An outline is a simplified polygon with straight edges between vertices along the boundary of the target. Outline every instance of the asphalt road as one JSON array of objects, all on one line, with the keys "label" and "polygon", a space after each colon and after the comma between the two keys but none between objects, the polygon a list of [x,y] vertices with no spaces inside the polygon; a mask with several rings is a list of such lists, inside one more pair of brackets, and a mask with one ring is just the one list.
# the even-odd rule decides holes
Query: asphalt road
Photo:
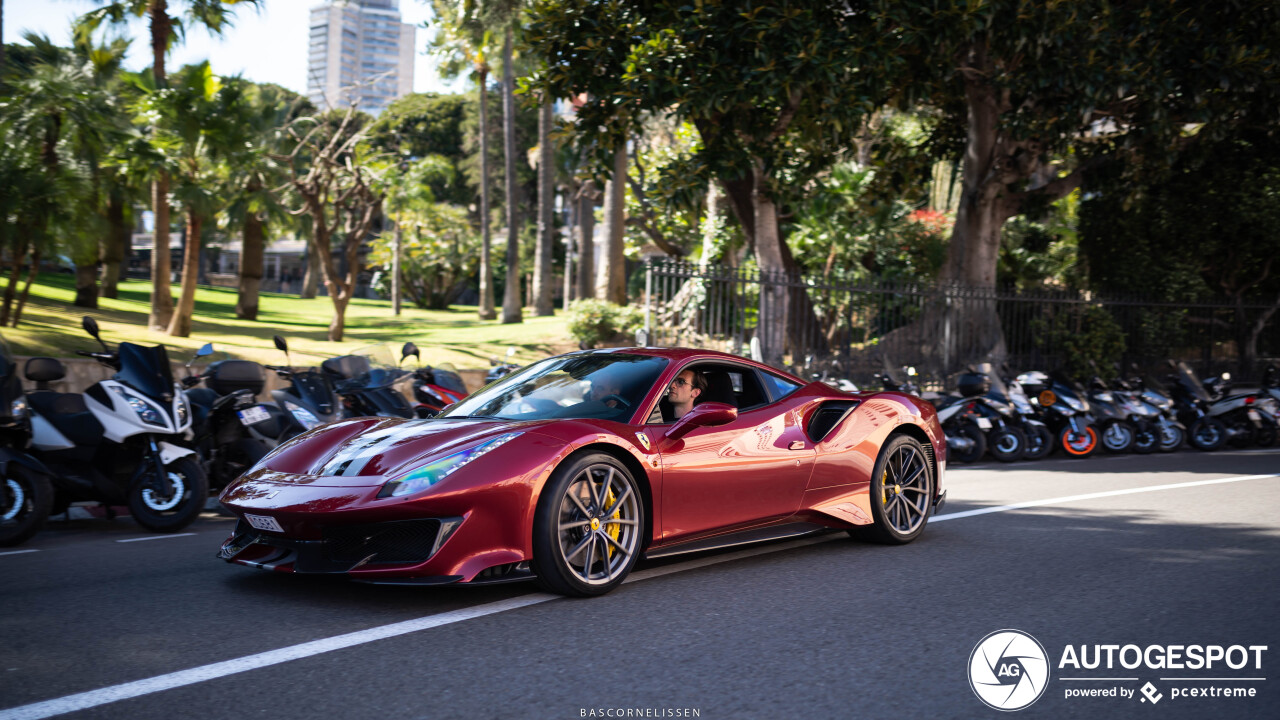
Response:
[{"label": "asphalt road", "polygon": [[[191,718],[563,718],[603,717],[814,718],[1006,717],[981,703],[970,686],[970,654],[986,635],[1008,627],[1029,633],[1045,648],[1048,677],[1042,697],[1016,717],[1280,718],[1280,450],[1121,457],[955,468],[947,473],[948,504],[915,544],[884,548],[852,542],[841,534],[642,564],[631,581],[608,596],[589,600],[552,599],[526,584],[483,589],[376,587],[320,578],[284,576],[225,564],[212,557],[231,521],[207,514],[183,536],[146,535],[127,519],[58,522],[13,553],[0,551],[0,719],[45,717],[154,719]],[[1260,667],[1189,669],[1059,667],[1066,646],[1148,645],[1259,646]],[[1175,697],[1175,693],[1216,687],[1255,693],[1252,697]],[[1065,697],[1069,691],[1093,689],[1130,697]],[[1139,690],[1149,681],[1158,698],[1151,704]]]}]

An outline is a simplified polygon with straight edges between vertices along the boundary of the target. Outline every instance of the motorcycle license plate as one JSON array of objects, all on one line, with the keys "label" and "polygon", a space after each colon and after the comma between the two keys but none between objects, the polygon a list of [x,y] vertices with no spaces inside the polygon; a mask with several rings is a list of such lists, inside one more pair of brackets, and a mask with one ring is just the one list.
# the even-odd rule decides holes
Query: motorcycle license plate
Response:
[{"label": "motorcycle license plate", "polygon": [[1261,421],[1261,414],[1257,410],[1253,409],[1247,410],[1247,414],[1250,420],[1257,422]]},{"label": "motorcycle license plate", "polygon": [[275,518],[269,516],[265,516],[250,514],[245,514],[245,520],[253,527],[260,530],[276,532],[283,532],[283,529]]},{"label": "motorcycle license plate", "polygon": [[238,417],[243,425],[248,426],[267,419],[271,416],[262,406],[254,406],[237,412]]},{"label": "motorcycle license plate", "polygon": [[987,418],[980,417],[976,418],[976,422],[979,427],[984,430],[988,430],[992,428],[992,422]]}]

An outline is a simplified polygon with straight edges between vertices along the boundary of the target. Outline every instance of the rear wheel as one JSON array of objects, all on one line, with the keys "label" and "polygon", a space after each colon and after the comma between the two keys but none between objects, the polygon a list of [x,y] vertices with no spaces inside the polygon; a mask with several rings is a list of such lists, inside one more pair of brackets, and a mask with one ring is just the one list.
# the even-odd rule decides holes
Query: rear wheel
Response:
[{"label": "rear wheel", "polygon": [[870,489],[873,524],[851,528],[848,533],[855,538],[886,544],[906,544],[917,538],[925,530],[932,507],[934,488],[933,473],[924,450],[918,441],[906,435],[899,435],[892,438],[881,451],[873,470]]},{"label": "rear wheel", "polygon": [[1207,451],[1212,451],[1220,449],[1226,443],[1228,435],[1224,424],[1218,419],[1211,417],[1203,417],[1196,420],[1188,430],[1190,444],[1198,450]]},{"label": "rear wheel", "polygon": [[534,525],[532,565],[540,585],[547,591],[564,595],[584,597],[604,594],[621,584],[637,560],[644,531],[644,504],[636,481],[618,460],[604,453],[590,453],[572,460],[556,469],[539,499]]},{"label": "rear wheel", "polygon": [[38,474],[15,470],[15,464],[11,462],[8,474],[0,479],[0,546],[15,546],[27,540],[40,529],[48,516],[53,502],[53,490],[48,478]]},{"label": "rear wheel", "polygon": [[993,456],[1001,462],[1014,462],[1020,460],[1024,457],[1027,445],[1026,435],[1020,429],[1011,427],[994,432],[991,437],[988,448]]},{"label": "rear wheel", "polygon": [[139,525],[154,532],[175,532],[184,528],[196,519],[204,507],[209,495],[208,480],[205,472],[194,456],[189,455],[177,459],[164,467],[165,477],[157,480],[152,472],[145,476],[130,489],[128,503],[132,516]]},{"label": "rear wheel", "polygon": [[1277,425],[1274,421],[1269,420],[1264,417],[1259,426],[1255,428],[1253,437],[1254,443],[1260,447],[1266,448],[1275,445],[1277,438]]},{"label": "rear wheel", "polygon": [[1099,444],[1098,435],[1093,426],[1087,425],[1082,432],[1076,432],[1067,424],[1059,434],[1058,444],[1068,456],[1081,458],[1091,456],[1097,449]]},{"label": "rear wheel", "polygon": [[953,437],[956,442],[948,442],[948,456],[950,460],[961,463],[971,463],[981,459],[987,449],[987,443],[985,435],[980,428],[971,423],[965,422],[944,431],[948,435]]},{"label": "rear wheel", "polygon": [[1159,425],[1159,440],[1158,447],[1159,451],[1165,453],[1174,452],[1181,448],[1185,440],[1186,433],[1181,426],[1171,423]]}]

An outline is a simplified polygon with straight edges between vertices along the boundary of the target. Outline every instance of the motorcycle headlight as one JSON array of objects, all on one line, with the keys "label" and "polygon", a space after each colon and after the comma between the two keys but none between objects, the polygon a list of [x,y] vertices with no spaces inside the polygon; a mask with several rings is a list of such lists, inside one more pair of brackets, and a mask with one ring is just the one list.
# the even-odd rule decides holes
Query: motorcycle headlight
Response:
[{"label": "motorcycle headlight", "polygon": [[401,497],[422,491],[439,482],[471,462],[514,439],[523,433],[515,432],[496,437],[469,449],[440,459],[387,482],[379,492],[378,497]]},{"label": "motorcycle headlight", "polygon": [[163,427],[167,424],[161,413],[151,405],[147,403],[140,397],[116,385],[107,386],[126,402],[135,412],[144,423]]},{"label": "motorcycle headlight", "polygon": [[1073,410],[1080,412],[1084,412],[1086,409],[1085,403],[1079,399],[1065,395],[1060,395],[1061,399],[1065,401]]},{"label": "motorcycle headlight", "polygon": [[286,401],[284,406],[304,428],[308,430],[321,424],[319,419],[308,409],[292,402]]},{"label": "motorcycle headlight", "polygon": [[11,402],[11,416],[15,418],[23,418],[27,416],[27,404],[24,398],[19,398]]},{"label": "motorcycle headlight", "polygon": [[188,401],[184,393],[179,389],[177,393],[177,400],[175,404],[177,420],[179,425],[185,424],[188,420],[190,413]]}]

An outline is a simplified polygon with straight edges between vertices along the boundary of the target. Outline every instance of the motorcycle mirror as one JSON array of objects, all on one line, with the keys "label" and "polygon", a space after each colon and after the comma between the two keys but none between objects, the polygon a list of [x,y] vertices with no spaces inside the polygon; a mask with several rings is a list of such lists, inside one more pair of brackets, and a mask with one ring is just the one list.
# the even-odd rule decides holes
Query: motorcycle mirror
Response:
[{"label": "motorcycle mirror", "polygon": [[505,355],[509,358],[514,356],[516,352],[516,348],[512,347],[509,347]]},{"label": "motorcycle mirror", "polygon": [[287,353],[288,351],[287,343],[283,337],[279,335],[274,335],[273,340],[274,344],[277,349]]},{"label": "motorcycle mirror", "polygon": [[100,330],[96,321],[93,317],[85,315],[82,319],[82,325],[84,330],[92,337],[99,342],[105,352],[109,352],[105,344],[100,337]]},{"label": "motorcycle mirror", "polygon": [[402,360],[411,356],[413,357],[420,358],[420,352],[417,346],[412,342],[406,342],[402,348]]},{"label": "motorcycle mirror", "polygon": [[495,366],[498,365],[498,358],[495,356],[491,356],[489,360],[491,366]]},{"label": "motorcycle mirror", "polygon": [[213,353],[214,351],[213,345],[211,343],[207,343],[200,348],[195,352],[196,357],[201,357],[209,355]]}]

